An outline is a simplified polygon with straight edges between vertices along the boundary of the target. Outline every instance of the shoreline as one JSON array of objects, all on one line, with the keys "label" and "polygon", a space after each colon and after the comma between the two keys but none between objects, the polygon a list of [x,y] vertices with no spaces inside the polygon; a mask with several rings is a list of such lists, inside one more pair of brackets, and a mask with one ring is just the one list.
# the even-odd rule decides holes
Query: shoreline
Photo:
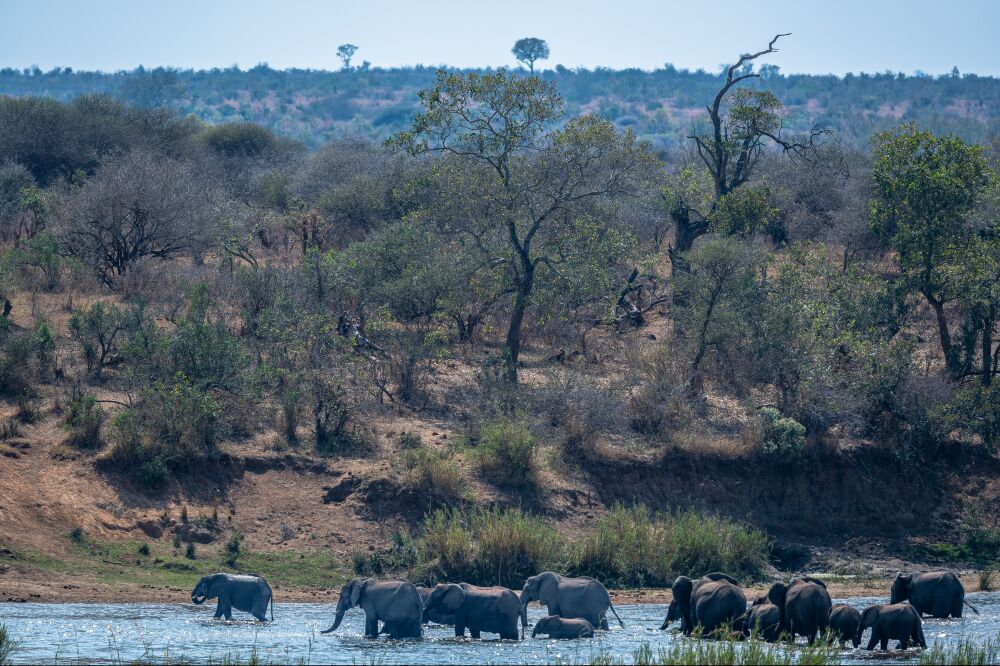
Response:
[{"label": "shoreline", "polygon": [[[190,590],[178,587],[145,585],[140,583],[130,583],[115,585],[91,581],[69,580],[58,582],[39,580],[14,580],[9,574],[0,576],[0,603],[83,603],[87,604],[110,603],[185,603],[189,598]],[[850,579],[826,574],[811,574],[826,580],[829,593],[833,598],[889,596],[892,578],[860,578]],[[617,605],[634,604],[669,604],[673,596],[668,588],[609,589],[612,602]],[[339,589],[311,588],[283,588],[273,585],[277,603],[336,603]],[[979,592],[977,575],[964,573],[960,577],[967,593]],[[768,584],[756,583],[744,589],[748,601],[752,601],[757,595],[766,594]]]}]

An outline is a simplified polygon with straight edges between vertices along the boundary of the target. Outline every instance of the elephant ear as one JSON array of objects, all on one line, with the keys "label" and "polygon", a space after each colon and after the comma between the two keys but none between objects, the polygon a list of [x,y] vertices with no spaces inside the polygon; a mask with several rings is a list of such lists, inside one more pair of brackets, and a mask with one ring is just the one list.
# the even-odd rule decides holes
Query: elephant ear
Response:
[{"label": "elephant ear", "polygon": [[354,607],[358,606],[362,594],[367,585],[372,579],[368,578],[366,579],[355,579],[351,584],[350,599],[351,597],[351,606]]},{"label": "elephant ear", "polygon": [[705,578],[714,581],[725,581],[737,586],[739,585],[738,580],[731,576],[727,574],[720,572],[715,572],[704,575],[703,578]]},{"label": "elephant ear", "polygon": [[909,597],[909,589],[912,578],[912,574],[905,574],[898,572],[894,580],[891,590],[890,603],[898,603],[905,600]]},{"label": "elephant ear", "polygon": [[808,576],[803,576],[800,580],[818,585],[825,588],[827,587],[826,583],[820,579]]},{"label": "elephant ear", "polygon": [[877,621],[880,611],[880,606],[871,606],[864,611],[861,617],[860,631],[873,626]]},{"label": "elephant ear", "polygon": [[787,595],[787,586],[783,583],[774,583],[769,589],[767,595],[767,599],[773,604],[782,608],[784,608],[786,593]]},{"label": "elephant ear", "polygon": [[552,599],[556,594],[558,586],[558,581],[555,573],[546,572],[536,577],[539,579],[538,598],[541,602],[547,604],[548,600]]},{"label": "elephant ear", "polygon": [[443,607],[451,613],[455,613],[460,609],[464,602],[466,597],[466,593],[464,589],[458,585],[448,585],[448,590],[444,593],[441,603]]},{"label": "elephant ear", "polygon": [[685,605],[689,603],[693,587],[693,581],[689,578],[685,576],[678,576],[675,580],[671,588],[674,599],[680,604]]}]

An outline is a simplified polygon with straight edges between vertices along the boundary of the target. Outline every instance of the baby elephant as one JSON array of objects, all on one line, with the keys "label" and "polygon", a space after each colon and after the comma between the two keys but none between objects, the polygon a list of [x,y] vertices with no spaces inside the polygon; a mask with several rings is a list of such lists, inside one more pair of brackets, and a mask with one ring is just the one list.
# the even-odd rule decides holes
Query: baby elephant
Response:
[{"label": "baby elephant", "polygon": [[904,649],[912,644],[925,648],[927,647],[922,628],[922,622],[919,614],[908,602],[894,604],[873,606],[866,609],[861,616],[859,635],[867,628],[872,627],[871,638],[866,649],[873,650],[875,645],[879,642],[881,650],[887,650],[889,639],[895,639],[901,641],[897,648]]},{"label": "baby elephant", "polygon": [[540,634],[548,635],[551,639],[569,639],[590,638],[594,637],[594,627],[589,621],[577,618],[563,618],[555,615],[542,618],[536,623],[532,634],[532,639]]},{"label": "baby elephant", "polygon": [[273,598],[271,589],[265,580],[257,574],[237,575],[225,573],[218,573],[202,577],[192,592],[191,599],[194,604],[201,605],[207,600],[219,598],[214,618],[225,617],[226,621],[232,619],[232,608],[249,613],[262,622],[267,620],[266,613],[270,603],[271,618],[273,622]]},{"label": "baby elephant", "polygon": [[859,646],[861,641],[861,614],[851,606],[844,604],[836,604],[831,608],[829,625],[834,637],[842,647],[845,641],[851,641],[855,649]]},{"label": "baby elephant", "polygon": [[744,635],[752,635],[756,638],[769,642],[775,642],[780,638],[781,630],[781,612],[779,607],[769,602],[766,596],[762,595],[756,598],[744,617],[742,631]]}]

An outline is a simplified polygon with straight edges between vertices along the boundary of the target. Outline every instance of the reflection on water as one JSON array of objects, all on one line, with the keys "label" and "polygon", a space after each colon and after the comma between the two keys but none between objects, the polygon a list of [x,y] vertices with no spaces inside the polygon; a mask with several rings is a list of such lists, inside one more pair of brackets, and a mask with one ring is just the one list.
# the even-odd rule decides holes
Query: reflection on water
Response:
[{"label": "reflection on water", "polygon": [[[214,603],[198,607],[190,604],[0,604],[0,621],[21,644],[14,663],[65,662],[128,662],[138,659],[192,663],[217,662],[230,658],[247,658],[254,648],[261,660],[274,662],[422,664],[451,663],[588,663],[605,654],[619,660],[630,660],[635,649],[645,642],[655,650],[680,640],[675,630],[657,631],[667,609],[661,605],[624,605],[616,608],[627,626],[623,629],[616,626],[592,640],[572,641],[527,640],[523,642],[490,640],[455,639],[451,627],[427,626],[424,641],[367,640],[363,637],[364,615],[359,609],[350,611],[336,634],[320,635],[333,621],[333,604],[275,603],[275,623],[262,623],[237,617],[231,622],[213,620]],[[966,597],[983,613],[977,616],[968,611],[962,620],[925,620],[924,629],[928,642],[952,643],[964,638],[985,639],[1000,634],[1000,593],[976,593]],[[873,597],[843,600],[861,609],[888,600]],[[844,650],[844,663],[858,662],[870,655],[862,651]],[[542,616],[542,609],[531,608],[529,623]],[[879,663],[888,663],[913,656],[911,652]]]}]

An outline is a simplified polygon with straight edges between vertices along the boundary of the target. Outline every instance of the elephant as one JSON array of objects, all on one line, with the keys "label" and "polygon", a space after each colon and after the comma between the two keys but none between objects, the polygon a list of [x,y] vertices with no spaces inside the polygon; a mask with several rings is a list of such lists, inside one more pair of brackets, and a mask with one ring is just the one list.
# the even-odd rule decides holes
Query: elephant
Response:
[{"label": "elephant", "polygon": [[835,604],[830,612],[829,626],[835,638],[842,647],[845,641],[851,641],[854,648],[859,647],[861,640],[861,615],[859,611],[846,604]]},{"label": "elephant", "polygon": [[905,602],[894,604],[871,606],[862,613],[858,637],[868,628],[872,628],[872,633],[866,649],[873,650],[877,642],[882,650],[887,650],[889,639],[895,639],[901,641],[897,648],[906,648],[912,643],[926,649],[927,645],[922,628],[922,621],[919,613],[911,604]]},{"label": "elephant", "polygon": [[769,602],[766,596],[760,595],[755,599],[750,608],[746,611],[746,615],[743,623],[742,632],[745,636],[751,636],[769,642],[775,642],[780,638],[781,630],[781,612],[779,607]]},{"label": "elephant", "polygon": [[522,626],[527,627],[527,605],[533,601],[537,601],[546,606],[550,615],[557,615],[564,618],[578,618],[585,619],[595,627],[608,630],[606,614],[609,607],[623,628],[624,625],[613,606],[606,588],[600,582],[588,577],[565,577],[553,572],[544,572],[526,579],[520,597]]},{"label": "elephant", "polygon": [[892,585],[890,603],[895,604],[908,600],[921,617],[926,614],[935,618],[962,617],[963,605],[967,605],[978,615],[979,611],[965,600],[965,590],[958,576],[949,571],[931,571],[906,574],[898,573]]},{"label": "elephant", "polygon": [[433,591],[433,588],[418,584],[416,588],[421,598],[424,607],[422,620],[423,624],[432,623],[451,626],[455,624],[455,620],[454,615],[448,614],[443,612],[439,609],[434,609],[428,610],[426,607],[427,600]]},{"label": "elephant", "polygon": [[675,603],[672,613],[669,607],[667,618],[661,626],[661,630],[670,625],[672,615],[681,619],[681,628],[684,635],[689,636],[697,626],[701,626],[705,635],[715,632],[727,625],[736,626],[745,615],[747,610],[746,598],[735,579],[725,574],[715,572],[694,580],[680,575],[671,586]]},{"label": "elephant", "polygon": [[811,644],[829,625],[832,602],[823,581],[809,577],[803,577],[799,579],[793,579],[789,584],[775,583],[770,587],[767,596],[768,600],[780,608],[782,619],[782,631],[794,639],[796,635],[806,636]]},{"label": "elephant", "polygon": [[[424,605],[424,612],[442,611],[454,617],[455,637],[464,637],[466,626],[473,638],[479,639],[482,631],[498,634],[501,639],[518,640],[518,620],[520,616],[520,603],[516,594],[510,589],[503,587],[481,587],[464,583],[460,584],[440,584],[435,587]],[[522,638],[524,626],[522,623]]]},{"label": "elephant", "polygon": [[226,621],[232,619],[232,609],[250,613],[258,620],[267,621],[266,613],[270,604],[271,618],[273,622],[273,599],[272,590],[264,579],[256,574],[237,575],[226,573],[215,573],[201,578],[190,595],[193,604],[200,605],[209,599],[219,598],[214,618],[225,617]]},{"label": "elephant", "polygon": [[[380,581],[370,578],[356,578],[342,587],[337,605],[334,624],[321,634],[330,633],[339,628],[346,612],[355,607],[361,607],[366,614],[365,637],[375,638],[381,633],[388,633],[393,639],[422,637],[422,627],[421,623],[423,606],[420,595],[413,583],[398,580]],[[380,633],[378,624],[380,620],[385,625]]]},{"label": "elephant", "polygon": [[542,633],[552,639],[568,639],[593,638],[595,629],[592,624],[585,619],[577,618],[563,618],[554,614],[540,619],[536,624],[532,633],[532,639]]}]

